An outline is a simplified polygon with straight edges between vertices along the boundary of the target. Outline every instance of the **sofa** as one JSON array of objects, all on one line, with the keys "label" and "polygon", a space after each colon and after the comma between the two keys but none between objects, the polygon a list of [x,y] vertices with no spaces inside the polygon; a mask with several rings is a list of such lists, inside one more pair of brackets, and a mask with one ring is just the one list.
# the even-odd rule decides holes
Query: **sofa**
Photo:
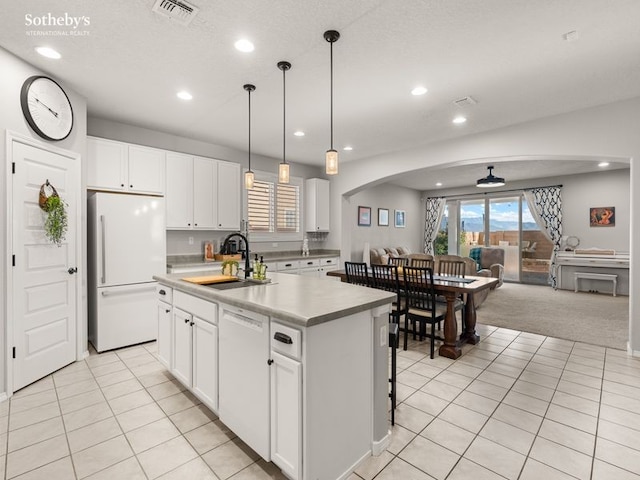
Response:
[{"label": "sofa", "polygon": [[[466,257],[455,255],[433,255],[422,253],[412,253],[407,247],[388,247],[384,248],[370,248],[370,264],[387,264],[390,257],[420,258],[430,259],[434,259],[434,272],[438,272],[438,263],[441,259],[445,260],[459,260],[464,262],[466,266],[464,275],[491,277],[498,279],[498,283],[492,290],[499,287],[503,284],[504,272],[504,249],[491,247],[473,247],[470,252],[470,257]],[[486,299],[490,290],[484,290],[474,295],[474,302],[477,309]]]}]

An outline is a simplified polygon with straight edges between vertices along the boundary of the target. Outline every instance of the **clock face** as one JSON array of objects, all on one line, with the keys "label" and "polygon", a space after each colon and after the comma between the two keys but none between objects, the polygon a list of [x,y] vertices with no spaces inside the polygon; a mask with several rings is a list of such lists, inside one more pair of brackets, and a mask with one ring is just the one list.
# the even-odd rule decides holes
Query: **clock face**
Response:
[{"label": "clock face", "polygon": [[23,85],[21,93],[21,105],[24,116],[31,128],[40,136],[48,140],[57,141],[62,140],[70,134],[73,126],[73,112],[71,104],[64,90],[52,79],[42,76],[34,76],[27,79]]}]

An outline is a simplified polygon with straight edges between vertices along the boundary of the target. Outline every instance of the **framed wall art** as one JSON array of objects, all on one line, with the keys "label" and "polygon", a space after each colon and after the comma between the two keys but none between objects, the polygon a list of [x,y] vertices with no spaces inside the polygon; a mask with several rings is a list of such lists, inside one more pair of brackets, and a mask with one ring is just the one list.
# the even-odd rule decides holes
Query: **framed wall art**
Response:
[{"label": "framed wall art", "polygon": [[395,227],[398,228],[404,228],[405,226],[405,211],[403,210],[395,210],[394,213],[395,223]]},{"label": "framed wall art", "polygon": [[358,209],[358,226],[371,226],[371,207],[359,206]]},{"label": "framed wall art", "polygon": [[590,227],[611,227],[615,226],[615,207],[590,207]]},{"label": "framed wall art", "polygon": [[389,226],[389,210],[385,208],[378,208],[378,226]]}]

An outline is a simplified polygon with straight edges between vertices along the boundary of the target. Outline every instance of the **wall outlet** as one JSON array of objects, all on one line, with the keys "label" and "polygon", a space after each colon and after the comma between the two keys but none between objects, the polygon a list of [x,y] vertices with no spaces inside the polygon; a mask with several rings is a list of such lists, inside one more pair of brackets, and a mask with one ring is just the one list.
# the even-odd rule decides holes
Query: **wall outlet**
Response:
[{"label": "wall outlet", "polygon": [[194,237],[190,236],[189,238],[188,236],[188,244],[190,245],[194,245]]},{"label": "wall outlet", "polygon": [[380,329],[380,346],[383,347],[387,345],[388,337],[388,325],[383,325]]}]

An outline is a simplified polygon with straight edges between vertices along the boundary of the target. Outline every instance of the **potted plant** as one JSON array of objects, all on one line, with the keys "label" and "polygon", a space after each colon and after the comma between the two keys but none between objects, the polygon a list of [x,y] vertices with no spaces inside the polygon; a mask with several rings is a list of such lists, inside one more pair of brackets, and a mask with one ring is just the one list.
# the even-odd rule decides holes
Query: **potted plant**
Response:
[{"label": "potted plant", "polygon": [[239,265],[238,261],[234,260],[226,260],[222,262],[222,274],[225,275],[233,276],[237,276],[239,267]]},{"label": "potted plant", "polygon": [[68,219],[65,202],[57,195],[51,195],[45,200],[43,209],[47,215],[44,224],[45,237],[60,248],[62,242],[65,238],[68,226]]}]

